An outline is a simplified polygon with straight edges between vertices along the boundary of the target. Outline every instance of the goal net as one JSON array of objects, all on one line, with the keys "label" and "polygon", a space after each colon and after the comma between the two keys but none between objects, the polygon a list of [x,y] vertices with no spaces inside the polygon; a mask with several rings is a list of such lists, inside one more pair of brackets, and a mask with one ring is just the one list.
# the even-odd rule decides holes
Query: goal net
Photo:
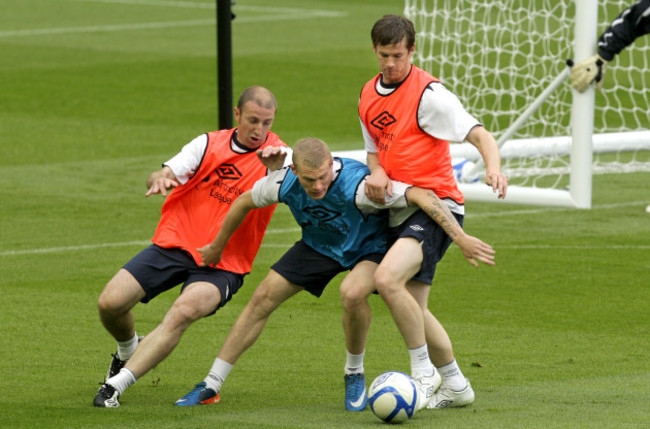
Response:
[{"label": "goal net", "polygon": [[[566,59],[573,58],[578,61],[594,54],[597,38],[620,12],[630,5],[631,0],[583,0],[569,1],[545,0],[405,0],[405,16],[414,22],[417,35],[414,63],[441,79],[460,99],[463,104],[496,138],[501,148],[503,171],[509,178],[511,186],[506,202],[590,208],[592,174],[650,171],[650,37],[640,37],[608,65],[601,91],[590,89],[581,94],[571,89]],[[469,200],[497,201],[484,184],[468,183],[482,175],[480,156],[475,148],[467,143],[452,144],[452,158],[458,166],[465,161],[465,169],[458,169],[461,188]]]}]

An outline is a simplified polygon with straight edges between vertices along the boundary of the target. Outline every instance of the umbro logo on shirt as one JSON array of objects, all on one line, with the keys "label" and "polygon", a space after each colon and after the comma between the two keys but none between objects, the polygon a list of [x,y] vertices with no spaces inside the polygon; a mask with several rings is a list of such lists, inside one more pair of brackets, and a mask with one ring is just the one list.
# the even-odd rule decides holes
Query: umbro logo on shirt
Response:
[{"label": "umbro logo on shirt", "polygon": [[242,174],[237,168],[234,164],[223,163],[215,171],[221,179],[232,180],[237,180],[241,178]]},{"label": "umbro logo on shirt", "polygon": [[415,231],[422,231],[425,229],[418,225],[411,225],[410,228]]},{"label": "umbro logo on shirt", "polygon": [[321,222],[329,222],[341,215],[341,213],[336,211],[331,210],[324,207],[315,206],[317,207],[308,207],[303,210],[313,217],[317,219]]},{"label": "umbro logo on shirt", "polygon": [[381,130],[390,125],[396,122],[396,118],[386,111],[384,111],[370,122],[375,127]]}]

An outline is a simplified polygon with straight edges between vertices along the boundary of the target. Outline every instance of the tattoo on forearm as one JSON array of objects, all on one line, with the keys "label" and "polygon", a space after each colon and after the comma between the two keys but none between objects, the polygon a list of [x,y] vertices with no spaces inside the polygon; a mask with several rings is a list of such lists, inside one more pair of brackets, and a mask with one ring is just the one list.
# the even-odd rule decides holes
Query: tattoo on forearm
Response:
[{"label": "tattoo on forearm", "polygon": [[428,191],[426,195],[433,199],[430,204],[426,205],[422,208],[424,212],[437,222],[452,239],[459,235],[458,234],[453,227],[458,226],[457,221],[445,203],[436,196],[432,191]]}]

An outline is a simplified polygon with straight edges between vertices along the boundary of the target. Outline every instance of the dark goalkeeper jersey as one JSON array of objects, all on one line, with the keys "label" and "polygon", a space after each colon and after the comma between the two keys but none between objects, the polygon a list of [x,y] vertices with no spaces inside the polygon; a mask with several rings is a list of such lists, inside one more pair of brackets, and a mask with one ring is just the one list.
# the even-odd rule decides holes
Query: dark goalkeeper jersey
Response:
[{"label": "dark goalkeeper jersey", "polygon": [[650,0],[641,0],[623,11],[611,24],[600,37],[598,41],[598,54],[605,60],[610,61],[619,53],[637,38],[643,35],[650,33]]}]

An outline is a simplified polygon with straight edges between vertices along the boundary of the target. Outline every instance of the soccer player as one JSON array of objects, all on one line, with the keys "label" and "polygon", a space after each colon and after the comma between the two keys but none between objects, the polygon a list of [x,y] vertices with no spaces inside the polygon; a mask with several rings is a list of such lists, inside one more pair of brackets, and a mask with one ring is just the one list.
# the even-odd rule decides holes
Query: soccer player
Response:
[{"label": "soccer player", "polygon": [[[501,199],[507,194],[507,180],[500,170],[500,157],[494,137],[463,108],[458,98],[437,79],[411,63],[415,47],[415,31],[411,21],[396,15],[384,15],[372,28],[371,37],[380,72],[363,86],[359,102],[359,114],[371,176],[367,179],[365,191],[373,201],[382,202],[394,192],[391,179],[434,191],[462,225],[464,214],[464,199],[454,178],[448,141],[468,141],[477,147],[486,165],[485,181]],[[445,253],[451,241],[447,234],[423,212],[412,207],[391,212],[391,224],[397,225],[389,231],[389,249],[375,273],[375,286],[389,308],[411,354],[422,358],[421,376],[426,377],[434,371],[431,361],[442,375],[442,384],[427,408],[457,407],[473,403],[474,393],[469,382],[463,375],[455,359],[450,339],[442,326],[427,308],[428,297],[436,266]]]},{"label": "soccer player", "polygon": [[620,13],[598,39],[598,50],[597,54],[578,63],[571,70],[571,83],[574,88],[581,92],[585,91],[593,81],[601,85],[607,63],[613,60],[615,56],[641,36],[650,33],[650,0],[640,0]]},{"label": "soccer player", "polygon": [[469,262],[477,266],[479,261],[490,265],[494,264],[494,251],[490,246],[464,232],[445,205],[432,192],[393,182],[393,195],[385,205],[371,202],[363,191],[365,179],[369,171],[363,163],[345,158],[333,158],[326,144],[317,138],[306,138],[297,142],[293,149],[293,163],[291,167],[276,171],[258,181],[250,191],[242,195],[234,204],[214,241],[200,250],[205,265],[213,265],[220,261],[227,244],[247,214],[279,202],[287,204],[302,229],[302,238],[274,264],[231,329],[207,377],[185,396],[177,401],[175,405],[188,406],[218,402],[222,385],[237,360],[258,338],[272,312],[290,297],[303,290],[319,297],[330,280],[339,273],[350,270],[340,285],[347,359],[344,370],[346,386],[346,409],[359,412],[366,407],[367,399],[363,363],[365,344],[371,316],[367,298],[374,291],[373,274],[386,249],[386,209],[418,204],[453,237]]},{"label": "soccer player", "polygon": [[[151,245],[125,264],[105,287],[98,300],[99,317],[104,327],[117,341],[117,351],[114,355],[104,384],[100,388],[94,400],[96,407],[119,407],[119,397],[126,388],[168,356],[178,343],[183,333],[194,321],[213,314],[230,300],[242,285],[244,276],[249,273],[274,209],[270,206],[251,214],[225,251],[220,263],[212,267],[201,266],[201,257],[196,249],[205,243],[205,238],[216,235],[230,206],[259,179],[267,174],[267,168],[274,169],[282,167],[286,154],[282,148],[287,146],[270,130],[277,110],[276,99],[268,89],[254,85],[242,93],[234,110],[238,128],[207,133],[193,140],[159,170],[152,173],[147,181],[148,190],[145,195],[160,194],[166,196],[160,220]],[[181,293],[157,327],[143,338],[137,336],[131,310],[139,301],[144,303],[183,282]]]}]

